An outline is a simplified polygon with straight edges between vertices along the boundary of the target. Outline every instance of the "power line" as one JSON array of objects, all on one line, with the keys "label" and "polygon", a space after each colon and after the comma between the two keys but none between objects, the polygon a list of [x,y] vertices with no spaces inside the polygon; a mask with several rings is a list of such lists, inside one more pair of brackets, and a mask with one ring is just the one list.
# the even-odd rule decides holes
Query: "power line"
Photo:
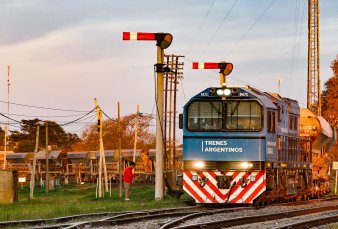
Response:
[{"label": "power line", "polygon": [[[42,109],[51,110],[60,111],[73,112],[77,112],[82,113],[87,112],[89,111],[83,111],[68,109],[64,109],[56,108],[46,107],[31,105],[16,103],[9,103],[9,104],[14,105],[27,107],[34,108]],[[0,100],[0,103],[4,103],[8,104],[8,102],[7,102]]]},{"label": "power line", "polygon": [[224,17],[219,25],[213,34],[203,50],[200,56],[202,56],[205,52],[209,45],[213,40],[215,36],[222,26],[232,11],[236,4],[237,4],[238,0],[235,0],[231,7],[227,13]]},{"label": "power line", "polygon": [[51,116],[53,115],[47,116],[49,115],[44,116],[32,115],[24,115],[11,113],[10,116],[26,117],[35,118],[57,118],[70,117],[74,117],[82,115],[82,114],[66,115],[55,115]]},{"label": "power line", "polygon": [[114,121],[115,121],[115,120],[111,118],[101,109],[101,110],[105,117],[107,117],[109,120]]},{"label": "power line", "polygon": [[18,123],[22,123],[22,122],[11,118],[7,116],[0,112],[0,115],[8,119]]},{"label": "power line", "polygon": [[244,41],[244,39],[254,27],[264,15],[275,2],[277,0],[272,0],[270,3],[263,11],[258,17],[255,21],[249,28],[235,44],[232,49],[231,49],[229,53],[231,54],[233,51],[239,44],[243,39]]},{"label": "power line", "polygon": [[76,122],[82,119],[91,113],[95,111],[96,108],[93,108],[93,109],[84,115],[79,118],[74,120],[60,125],[61,126],[65,126]]},{"label": "power line", "polygon": [[[94,111],[95,111],[95,108],[93,109],[84,115],[74,120],[64,123],[65,124],[60,124],[60,126],[65,126],[76,122],[82,119]],[[19,121],[8,116],[3,114],[3,113],[0,112],[0,115],[4,117],[17,123],[23,124],[23,122],[21,121]]]},{"label": "power line", "polygon": [[210,13],[211,9],[212,9],[214,4],[216,0],[213,0],[209,7],[209,8],[204,18],[199,26],[199,27],[192,40],[186,51],[186,54],[189,53],[191,47],[195,42],[200,33],[201,30],[206,20]]}]

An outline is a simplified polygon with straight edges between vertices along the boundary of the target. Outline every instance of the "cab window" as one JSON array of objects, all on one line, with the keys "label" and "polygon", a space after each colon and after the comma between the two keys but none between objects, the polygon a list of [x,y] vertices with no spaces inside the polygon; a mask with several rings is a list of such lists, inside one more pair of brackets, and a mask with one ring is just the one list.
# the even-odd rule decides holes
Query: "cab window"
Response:
[{"label": "cab window", "polygon": [[252,130],[257,131],[262,129],[262,106],[256,101],[242,101],[239,100],[235,101],[226,101],[226,129],[231,130],[248,131]]},{"label": "cab window", "polygon": [[210,131],[221,130],[222,128],[222,102],[220,101],[193,101],[195,102],[191,103],[188,109],[188,123],[187,127],[189,130],[206,131]]}]

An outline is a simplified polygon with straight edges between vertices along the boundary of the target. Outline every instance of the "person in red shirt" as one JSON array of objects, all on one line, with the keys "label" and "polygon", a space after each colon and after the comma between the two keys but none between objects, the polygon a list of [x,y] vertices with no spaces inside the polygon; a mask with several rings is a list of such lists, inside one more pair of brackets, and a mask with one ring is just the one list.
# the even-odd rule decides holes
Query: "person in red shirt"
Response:
[{"label": "person in red shirt", "polygon": [[128,201],[130,200],[131,191],[131,187],[133,180],[133,178],[137,175],[133,173],[133,169],[135,168],[135,162],[130,162],[130,163],[129,167],[126,168],[124,172],[124,178],[123,176],[124,181],[125,193],[125,200]]}]

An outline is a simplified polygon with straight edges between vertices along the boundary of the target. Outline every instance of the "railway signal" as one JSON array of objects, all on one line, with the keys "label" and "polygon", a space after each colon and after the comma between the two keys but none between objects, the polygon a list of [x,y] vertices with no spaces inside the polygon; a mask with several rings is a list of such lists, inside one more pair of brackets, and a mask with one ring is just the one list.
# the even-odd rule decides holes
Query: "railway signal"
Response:
[{"label": "railway signal", "polygon": [[193,62],[192,64],[192,68],[195,69],[220,69],[220,85],[226,84],[226,76],[230,74],[231,73],[233,69],[233,65],[232,63],[222,62],[218,63],[210,62]]},{"label": "railway signal", "polygon": [[[163,199],[164,193],[164,184],[163,175],[164,177],[163,164],[163,140],[164,138],[162,128],[163,120],[163,92],[164,86],[163,71],[157,71],[156,98],[157,113],[156,118],[156,158],[155,181],[155,200],[159,200]],[[158,33],[136,32],[123,32],[123,40],[139,40],[148,41],[152,40],[156,41],[157,51],[157,61],[156,66],[163,66],[164,58],[164,49],[168,48],[172,44],[173,36],[169,33]]]},{"label": "railway signal", "polygon": [[169,33],[154,33],[136,32],[123,32],[123,40],[145,40],[149,41],[151,40],[155,40],[157,41],[156,46],[163,48],[161,49],[165,49],[167,48],[171,45],[173,38],[171,34]]}]

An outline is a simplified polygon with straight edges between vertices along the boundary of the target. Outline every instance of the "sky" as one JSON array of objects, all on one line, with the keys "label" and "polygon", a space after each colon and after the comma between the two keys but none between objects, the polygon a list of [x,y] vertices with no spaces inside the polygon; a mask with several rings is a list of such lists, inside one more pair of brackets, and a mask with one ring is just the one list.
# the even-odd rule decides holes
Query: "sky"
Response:
[{"label": "sky", "polygon": [[[164,32],[173,34],[173,41],[170,47],[165,50],[166,54],[184,55],[184,79],[179,83],[177,98],[177,109],[180,114],[184,105],[191,97],[208,87],[217,85],[219,81],[219,72],[212,70],[191,70],[192,61],[209,62],[225,61],[234,63],[234,70],[227,78],[228,85],[250,85],[263,91],[278,92],[283,96],[298,100],[301,107],[306,107],[307,71],[307,0],[173,0],[169,1],[105,0],[28,0],[1,0],[0,17],[0,105],[1,113],[7,114],[8,86],[8,72],[7,65],[11,66],[10,78],[9,109],[9,116],[15,120],[30,119],[52,120],[61,124],[78,118],[94,108],[93,98],[97,98],[101,108],[110,117],[117,118],[117,103],[120,102],[121,115],[134,114],[138,103],[142,113],[154,114],[155,97],[154,66],[156,62],[156,44],[152,41],[122,41],[122,32]],[[320,56],[321,86],[333,75],[329,65],[338,53],[338,0],[321,0],[320,5]],[[96,122],[95,113],[91,113],[83,120],[63,128],[68,131],[80,134],[88,124]],[[18,129],[13,120],[10,130]],[[1,123],[6,122],[6,118],[0,117]],[[280,90],[277,80],[281,80]]]}]

